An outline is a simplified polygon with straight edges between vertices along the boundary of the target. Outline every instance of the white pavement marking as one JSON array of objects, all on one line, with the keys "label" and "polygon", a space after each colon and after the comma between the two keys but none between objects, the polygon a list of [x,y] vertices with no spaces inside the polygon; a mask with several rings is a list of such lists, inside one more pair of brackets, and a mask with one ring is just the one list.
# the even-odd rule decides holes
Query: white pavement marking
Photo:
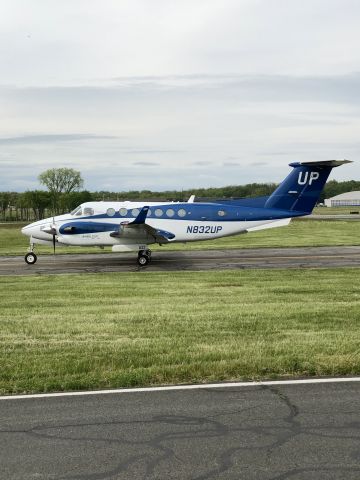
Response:
[{"label": "white pavement marking", "polygon": [[0,396],[0,400],[10,400],[25,399],[44,398],[63,397],[82,396],[95,395],[118,394],[128,393],[153,392],[187,390],[206,389],[244,387],[264,386],[285,385],[314,384],[340,383],[351,382],[360,382],[360,376],[358,377],[346,377],[324,378],[305,379],[285,380],[242,382],[236,382],[205,384],[182,385],[168,386],[150,387],[134,388],[112,389],[106,390],[84,391],[62,392],[39,394],[10,395],[6,396]]}]

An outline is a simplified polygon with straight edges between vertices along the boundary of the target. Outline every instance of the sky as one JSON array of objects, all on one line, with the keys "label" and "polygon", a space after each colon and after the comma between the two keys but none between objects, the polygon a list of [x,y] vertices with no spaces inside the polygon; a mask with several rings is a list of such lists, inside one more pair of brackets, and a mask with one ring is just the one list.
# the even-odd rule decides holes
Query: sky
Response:
[{"label": "sky", "polygon": [[360,4],[357,0],[163,0],[13,0],[2,5],[0,21],[0,191],[24,191],[41,187],[36,177],[47,168],[69,167],[81,171],[87,190],[155,190],[203,188],[257,182],[279,182],[289,173],[289,162],[348,158],[355,162],[334,170],[331,177],[338,180],[359,179],[360,173]]}]

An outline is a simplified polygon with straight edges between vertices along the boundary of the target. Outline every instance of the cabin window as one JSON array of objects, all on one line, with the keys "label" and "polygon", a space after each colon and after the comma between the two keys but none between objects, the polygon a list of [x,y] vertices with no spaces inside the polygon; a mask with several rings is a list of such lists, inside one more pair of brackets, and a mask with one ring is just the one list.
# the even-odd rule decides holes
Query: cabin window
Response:
[{"label": "cabin window", "polygon": [[126,216],[128,212],[126,208],[120,208],[119,210],[119,214],[124,217]]},{"label": "cabin window", "polygon": [[173,209],[169,208],[171,209],[167,209],[166,214],[168,217],[173,217],[175,213]]},{"label": "cabin window", "polygon": [[163,214],[163,210],[159,208],[158,207],[155,211],[155,216],[157,217],[161,217]]},{"label": "cabin window", "polygon": [[139,215],[140,211],[138,208],[134,208],[133,210],[132,208],[131,214],[135,217],[137,217]]},{"label": "cabin window", "polygon": [[184,209],[179,209],[177,213],[179,217],[185,217],[186,215],[186,210]]},{"label": "cabin window", "polygon": [[113,208],[108,208],[106,213],[107,213],[108,216],[114,216],[115,214],[115,209]]},{"label": "cabin window", "polygon": [[218,216],[222,217],[226,215],[226,212],[223,210],[219,210],[218,212]]},{"label": "cabin window", "polygon": [[152,212],[150,208],[148,210],[147,216],[151,216],[152,214]]}]

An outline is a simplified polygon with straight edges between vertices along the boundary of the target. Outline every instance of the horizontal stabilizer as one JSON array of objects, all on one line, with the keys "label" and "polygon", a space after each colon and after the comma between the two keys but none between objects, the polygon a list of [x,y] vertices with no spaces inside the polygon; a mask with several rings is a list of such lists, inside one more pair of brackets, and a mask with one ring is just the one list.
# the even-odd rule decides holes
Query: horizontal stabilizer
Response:
[{"label": "horizontal stabilizer", "polygon": [[294,162],[289,164],[289,166],[296,167],[302,166],[319,167],[337,167],[343,165],[343,164],[352,163],[352,161],[344,159],[345,160],[327,160],[323,161],[303,162]]}]

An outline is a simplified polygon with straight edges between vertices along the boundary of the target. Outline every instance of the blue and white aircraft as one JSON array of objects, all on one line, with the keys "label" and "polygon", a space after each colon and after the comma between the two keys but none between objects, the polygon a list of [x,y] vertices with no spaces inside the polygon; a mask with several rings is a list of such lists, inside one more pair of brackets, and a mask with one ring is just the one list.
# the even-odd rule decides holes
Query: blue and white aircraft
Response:
[{"label": "blue and white aircraft", "polygon": [[111,246],[113,252],[138,251],[138,265],[145,266],[151,261],[151,252],[148,246],[156,243],[162,245],[179,242],[183,243],[217,238],[288,225],[292,218],[309,215],[313,210],[332,168],[351,162],[347,160],[329,160],[325,161],[291,163],[292,171],[270,196],[201,203],[195,202],[192,195],[187,203],[179,202],[90,202],[82,204],[70,213],[37,221],[23,228],[22,233],[30,237],[30,248],[24,259],[29,264],[35,264],[37,257],[34,251],[35,244],[53,244],[55,254],[55,244],[79,246]]}]

